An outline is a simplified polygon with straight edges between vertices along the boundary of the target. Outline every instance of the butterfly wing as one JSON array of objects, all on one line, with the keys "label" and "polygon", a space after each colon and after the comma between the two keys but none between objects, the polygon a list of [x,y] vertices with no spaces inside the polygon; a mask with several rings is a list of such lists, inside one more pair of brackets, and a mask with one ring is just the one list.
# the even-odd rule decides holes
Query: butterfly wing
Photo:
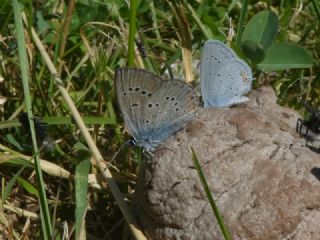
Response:
[{"label": "butterfly wing", "polygon": [[204,101],[205,105],[209,105],[208,103],[210,100],[209,95],[212,88],[210,88],[214,81],[213,77],[216,72],[227,63],[232,59],[236,59],[237,57],[233,50],[221,42],[216,40],[207,40],[203,48],[201,60],[200,71],[200,79],[202,96]]},{"label": "butterfly wing", "polygon": [[208,85],[209,92],[208,92],[206,105],[220,107],[225,107],[230,106],[236,104],[243,103],[249,99],[244,95],[248,93],[251,89],[252,81],[252,73],[250,68],[243,60],[239,59],[232,59],[218,70],[217,72],[212,75],[212,80]]},{"label": "butterfly wing", "polygon": [[[199,105],[197,97],[193,89],[187,84],[179,80],[164,81],[160,91],[157,91],[154,96],[151,98],[146,107],[148,112],[147,117],[151,123],[147,126],[145,126],[145,130],[144,137],[150,141],[156,144],[163,141],[169,137],[174,133],[180,129],[194,117]],[[150,104],[152,104],[152,108],[150,108]]]},{"label": "butterfly wing", "polygon": [[198,106],[198,101],[195,93],[191,87],[185,83],[177,80],[167,81],[163,80],[158,76],[145,70],[129,68],[122,68],[117,70],[115,80],[116,92],[119,105],[123,115],[126,126],[138,145],[144,147],[148,150],[153,150],[158,144],[162,142],[189,122],[195,114]]}]

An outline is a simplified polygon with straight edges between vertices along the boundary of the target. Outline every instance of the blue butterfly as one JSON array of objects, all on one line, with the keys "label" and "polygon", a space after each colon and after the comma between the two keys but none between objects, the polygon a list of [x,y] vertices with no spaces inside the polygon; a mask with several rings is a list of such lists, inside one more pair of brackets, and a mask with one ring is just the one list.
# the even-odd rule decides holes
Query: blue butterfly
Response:
[{"label": "blue butterfly", "polygon": [[224,107],[245,102],[249,99],[245,96],[251,89],[253,78],[251,68],[243,60],[239,59],[233,50],[221,42],[216,40],[209,40],[204,45],[202,53],[200,69],[200,74],[201,90],[204,103],[204,106]]}]

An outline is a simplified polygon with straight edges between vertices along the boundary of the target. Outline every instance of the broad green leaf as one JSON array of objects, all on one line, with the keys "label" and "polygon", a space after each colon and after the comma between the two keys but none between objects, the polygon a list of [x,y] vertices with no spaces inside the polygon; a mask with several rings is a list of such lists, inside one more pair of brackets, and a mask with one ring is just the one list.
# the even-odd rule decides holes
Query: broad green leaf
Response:
[{"label": "broad green leaf", "polygon": [[261,62],[265,57],[265,52],[261,44],[257,44],[253,42],[249,41],[245,41],[241,43],[241,47],[243,51],[244,54],[250,59],[254,62],[257,63]]},{"label": "broad green leaf", "polygon": [[82,234],[84,234],[84,221],[88,203],[87,199],[88,183],[88,176],[90,168],[90,155],[88,154],[89,155],[85,156],[86,159],[79,163],[76,168],[75,181],[75,192],[76,202],[75,219],[76,223],[75,225],[76,235],[76,239],[82,239]]},{"label": "broad green leaf", "polygon": [[262,11],[252,17],[246,26],[242,35],[242,42],[249,41],[256,44],[261,47],[266,51],[273,43],[276,37],[278,29],[278,19],[277,15],[273,12],[269,11]]},{"label": "broad green leaf", "polygon": [[41,11],[36,11],[37,29],[38,34],[39,34],[45,33],[51,30],[51,26],[48,22],[48,21],[45,20],[43,16],[43,12]]},{"label": "broad green leaf", "polygon": [[89,150],[87,146],[84,144],[80,142],[78,142],[73,145],[74,150],[79,151],[83,151],[85,155],[86,154],[89,154]]},{"label": "broad green leaf", "polygon": [[309,51],[302,47],[296,44],[292,43],[280,43],[276,44],[267,51],[265,59],[259,64],[257,66],[258,69],[265,72],[290,69],[293,68],[307,68],[312,67],[314,61]]}]

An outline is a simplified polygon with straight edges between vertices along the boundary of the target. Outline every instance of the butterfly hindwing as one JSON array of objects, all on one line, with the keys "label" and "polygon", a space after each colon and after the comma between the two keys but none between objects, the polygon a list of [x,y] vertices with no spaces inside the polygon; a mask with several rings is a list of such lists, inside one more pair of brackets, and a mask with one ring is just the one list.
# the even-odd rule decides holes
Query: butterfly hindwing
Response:
[{"label": "butterfly hindwing", "polygon": [[208,98],[209,85],[211,84],[212,79],[212,75],[216,73],[221,67],[225,65],[228,61],[237,57],[233,50],[229,48],[221,42],[216,40],[208,40],[205,44],[203,48],[201,59],[200,72],[201,86],[202,96],[205,104]]},{"label": "butterfly hindwing", "polygon": [[233,50],[221,42],[216,40],[210,40],[205,43],[202,54],[200,72],[201,90],[204,103],[204,106],[224,107],[229,106],[247,101],[249,99],[243,95],[247,93],[251,90],[252,78],[252,73],[250,68],[243,60],[239,59]]},{"label": "butterfly hindwing", "polygon": [[249,99],[245,95],[251,90],[252,74],[249,66],[243,61],[239,59],[232,59],[217,71],[213,76],[208,86],[209,91],[208,95],[208,99],[206,99],[206,105],[219,107],[223,107],[230,106],[234,104],[238,104],[246,101]]}]

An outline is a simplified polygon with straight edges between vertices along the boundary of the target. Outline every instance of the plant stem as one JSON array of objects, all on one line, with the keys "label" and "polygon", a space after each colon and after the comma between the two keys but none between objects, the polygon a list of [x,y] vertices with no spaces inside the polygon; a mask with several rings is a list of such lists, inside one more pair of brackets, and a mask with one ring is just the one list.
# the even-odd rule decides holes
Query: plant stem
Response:
[{"label": "plant stem", "polygon": [[134,64],[134,48],[136,29],[136,14],[137,4],[137,0],[131,0],[130,3],[130,13],[129,28],[128,47],[128,66],[133,66]]},{"label": "plant stem", "polygon": [[239,45],[240,47],[242,34],[244,27],[245,16],[247,15],[248,7],[248,0],[243,0],[243,2],[240,15],[238,27],[237,32],[236,39],[236,43],[239,48]]}]

